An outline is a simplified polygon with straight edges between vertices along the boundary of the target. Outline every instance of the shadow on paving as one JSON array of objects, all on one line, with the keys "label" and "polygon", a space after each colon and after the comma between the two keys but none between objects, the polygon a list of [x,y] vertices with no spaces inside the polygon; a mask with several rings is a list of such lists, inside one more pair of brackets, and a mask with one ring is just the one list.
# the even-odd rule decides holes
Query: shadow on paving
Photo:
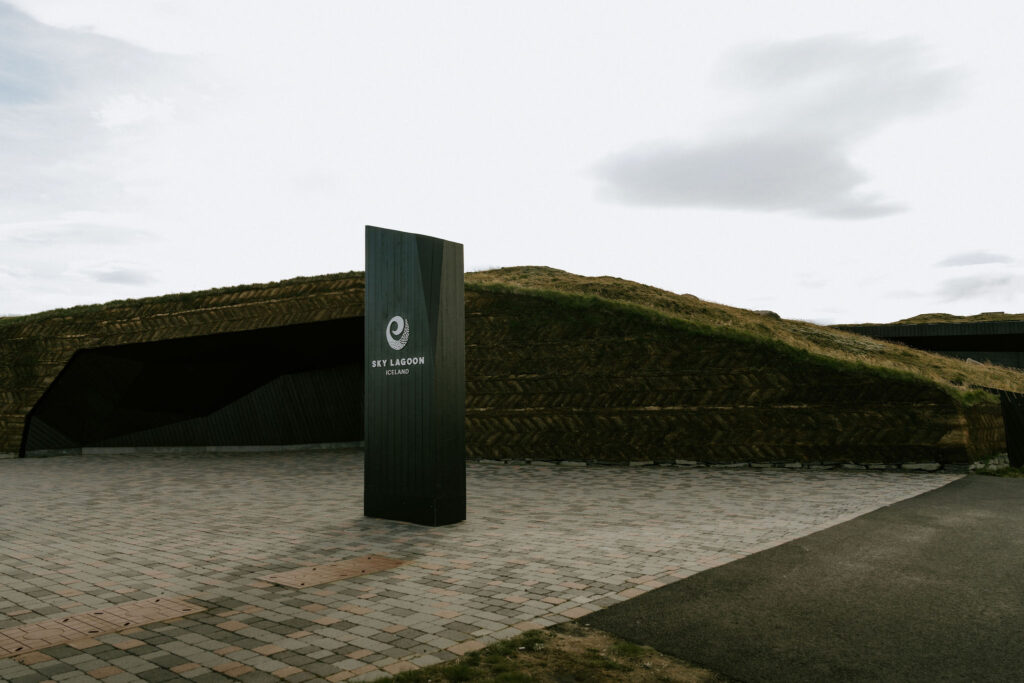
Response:
[{"label": "shadow on paving", "polygon": [[696,575],[582,618],[587,624],[693,662],[742,681],[1021,681],[1024,661],[1024,480],[971,475],[935,490],[819,532]]}]

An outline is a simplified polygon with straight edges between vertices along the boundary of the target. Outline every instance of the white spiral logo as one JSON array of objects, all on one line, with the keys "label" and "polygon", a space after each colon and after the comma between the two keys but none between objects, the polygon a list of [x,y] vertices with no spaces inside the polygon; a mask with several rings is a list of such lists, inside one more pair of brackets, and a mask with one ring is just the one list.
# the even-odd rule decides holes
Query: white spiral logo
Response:
[{"label": "white spiral logo", "polygon": [[[401,350],[406,346],[409,336],[409,324],[407,320],[399,315],[391,318],[386,327],[385,333],[388,344],[393,350]],[[396,334],[401,336],[396,339]]]}]

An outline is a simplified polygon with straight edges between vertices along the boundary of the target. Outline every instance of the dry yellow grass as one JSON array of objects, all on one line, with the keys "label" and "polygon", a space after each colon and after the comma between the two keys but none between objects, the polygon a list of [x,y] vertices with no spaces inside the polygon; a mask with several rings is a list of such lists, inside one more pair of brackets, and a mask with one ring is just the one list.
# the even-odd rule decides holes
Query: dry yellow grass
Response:
[{"label": "dry yellow grass", "polygon": [[467,286],[499,286],[521,291],[554,292],[599,298],[642,308],[669,317],[707,328],[737,332],[749,337],[783,344],[822,358],[913,375],[939,385],[950,394],[966,402],[985,400],[970,386],[983,386],[1024,393],[1024,372],[996,365],[972,363],[802,321],[779,319],[761,313],[702,300],[692,295],[675,293],[615,277],[584,277],[547,267],[525,266],[466,273]]}]

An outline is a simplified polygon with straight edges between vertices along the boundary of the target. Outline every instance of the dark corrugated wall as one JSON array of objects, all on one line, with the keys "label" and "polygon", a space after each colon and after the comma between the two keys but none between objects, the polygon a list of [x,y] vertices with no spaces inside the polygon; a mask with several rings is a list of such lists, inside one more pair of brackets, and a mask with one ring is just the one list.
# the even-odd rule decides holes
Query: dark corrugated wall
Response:
[{"label": "dark corrugated wall", "polygon": [[914,348],[935,352],[954,357],[992,363],[1009,367],[1024,368],[1024,322],[1004,321],[987,322],[869,325],[835,325],[837,329],[904,344]]},{"label": "dark corrugated wall", "polygon": [[282,375],[208,415],[95,442],[95,446],[144,446],[167,445],[197,446],[271,445],[357,441],[362,439],[362,379],[359,366],[350,365]]},{"label": "dark corrugated wall", "polygon": [[363,410],[363,319],[361,317],[78,351],[33,410],[26,425],[25,452],[82,447],[127,446],[273,445],[353,441],[362,440]]}]

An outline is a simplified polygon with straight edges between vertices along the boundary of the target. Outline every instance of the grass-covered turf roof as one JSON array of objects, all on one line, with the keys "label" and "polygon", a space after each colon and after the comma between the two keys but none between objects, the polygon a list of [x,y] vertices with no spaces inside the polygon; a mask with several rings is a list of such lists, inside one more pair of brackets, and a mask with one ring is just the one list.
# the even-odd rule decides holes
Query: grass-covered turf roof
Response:
[{"label": "grass-covered turf roof", "polygon": [[803,352],[815,358],[847,367],[860,366],[935,383],[959,400],[969,403],[994,400],[969,388],[979,385],[1024,393],[1024,371],[995,365],[972,363],[806,322],[782,319],[753,311],[705,301],[688,294],[679,294],[615,277],[583,277],[547,267],[512,267],[466,274],[466,287],[497,287],[520,292],[553,292],[614,302],[636,309],[643,309],[663,318],[683,323],[710,334],[725,334],[772,345],[783,351]]},{"label": "grass-covered turf roof", "polygon": [[[615,277],[583,277],[548,267],[525,266],[466,273],[466,291],[502,291],[559,300],[582,313],[586,307],[612,308],[644,314],[655,324],[667,324],[701,334],[722,335],[770,346],[785,354],[798,354],[813,362],[820,362],[857,372],[870,371],[936,384],[962,403],[990,402],[996,399],[970,387],[984,386],[1024,393],[1024,371],[988,364],[972,363],[802,321],[781,319],[762,313],[705,301],[688,294],[679,294]],[[61,317],[102,320],[112,310],[155,304],[176,304],[185,309],[209,299],[213,295],[299,284],[328,285],[340,279],[362,277],[361,271],[291,279],[286,281],[239,286],[53,310],[30,315],[0,319],[0,327]],[[921,319],[946,314],[931,314],[900,322],[933,322]],[[993,314],[957,319],[973,323]],[[1000,314],[1005,319],[1024,319]],[[934,322],[951,322],[945,317]]]}]

